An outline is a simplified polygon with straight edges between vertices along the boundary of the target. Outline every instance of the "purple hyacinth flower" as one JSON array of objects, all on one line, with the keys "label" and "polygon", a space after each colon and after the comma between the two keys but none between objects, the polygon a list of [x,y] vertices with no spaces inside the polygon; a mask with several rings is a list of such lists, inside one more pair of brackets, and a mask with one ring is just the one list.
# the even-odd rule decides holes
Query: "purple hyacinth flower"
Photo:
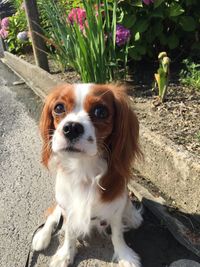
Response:
[{"label": "purple hyacinth flower", "polygon": [[116,43],[118,46],[122,46],[125,45],[130,38],[131,35],[130,30],[121,25],[118,24],[116,27]]}]

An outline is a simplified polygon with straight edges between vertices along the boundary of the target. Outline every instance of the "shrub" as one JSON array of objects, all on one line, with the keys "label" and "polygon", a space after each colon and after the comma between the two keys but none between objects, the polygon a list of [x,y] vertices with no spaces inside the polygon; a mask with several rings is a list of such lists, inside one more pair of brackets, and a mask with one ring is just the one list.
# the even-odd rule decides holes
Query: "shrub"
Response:
[{"label": "shrub", "polygon": [[25,11],[23,7],[23,1],[21,0],[13,0],[12,3],[16,11],[16,13],[11,16],[7,18],[9,22],[9,23],[6,29],[6,35],[2,36],[5,41],[8,51],[14,53],[19,53],[24,52],[24,50],[28,47],[30,47],[30,42],[28,36],[28,28],[26,18]]},{"label": "shrub", "polygon": [[194,0],[137,0],[131,1],[127,0],[119,1],[119,10],[118,8],[119,15],[118,23],[122,24],[127,28],[131,30],[131,36],[129,48],[129,56],[135,60],[140,60],[143,58],[156,58],[159,51],[166,51],[174,61],[188,55],[188,54],[200,57],[200,36],[199,38],[200,23],[199,19],[200,15],[200,0]]}]

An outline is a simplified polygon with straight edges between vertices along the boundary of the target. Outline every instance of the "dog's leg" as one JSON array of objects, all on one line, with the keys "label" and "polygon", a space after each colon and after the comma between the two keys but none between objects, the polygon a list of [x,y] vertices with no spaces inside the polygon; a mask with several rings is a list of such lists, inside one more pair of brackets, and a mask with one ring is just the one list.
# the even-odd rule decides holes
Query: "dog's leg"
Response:
[{"label": "dog's leg", "polygon": [[59,249],[53,257],[50,264],[50,267],[67,267],[71,264],[73,263],[76,252],[76,236],[71,234],[68,228],[68,226],[66,222],[65,224],[65,237],[63,246]]},{"label": "dog's leg", "polygon": [[118,260],[119,264],[120,267],[141,267],[140,260],[139,256],[129,247],[126,244],[123,236],[122,225],[122,211],[118,212],[113,216],[111,220],[112,240],[114,248],[114,259]]},{"label": "dog's leg", "polygon": [[61,214],[61,208],[57,205],[55,209],[53,211],[48,217],[43,228],[36,233],[34,237],[32,242],[32,246],[33,250],[38,251],[40,251],[46,248],[49,244],[51,239],[51,235],[55,225],[58,224]]},{"label": "dog's leg", "polygon": [[126,231],[131,229],[132,228],[136,229],[141,225],[143,220],[142,216],[142,212],[143,210],[141,206],[138,210],[134,205],[133,205],[129,197],[127,200],[127,201],[123,214],[123,230]]}]

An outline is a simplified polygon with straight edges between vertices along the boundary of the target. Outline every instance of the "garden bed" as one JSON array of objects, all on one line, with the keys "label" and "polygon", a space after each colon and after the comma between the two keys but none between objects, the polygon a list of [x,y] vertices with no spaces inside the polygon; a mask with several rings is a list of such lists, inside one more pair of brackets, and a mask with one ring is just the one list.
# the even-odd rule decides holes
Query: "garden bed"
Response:
[{"label": "garden bed", "polygon": [[133,95],[133,99],[134,105],[138,115],[140,123],[145,126],[149,129],[154,132],[165,136],[170,139],[178,145],[182,146],[188,151],[193,153],[200,158],[200,93],[196,90],[184,87],[177,84],[171,84],[169,88],[166,100],[163,104],[158,105],[158,106],[154,104],[155,100],[155,96],[153,96],[152,89],[144,90],[139,87],[131,88],[131,94]]}]

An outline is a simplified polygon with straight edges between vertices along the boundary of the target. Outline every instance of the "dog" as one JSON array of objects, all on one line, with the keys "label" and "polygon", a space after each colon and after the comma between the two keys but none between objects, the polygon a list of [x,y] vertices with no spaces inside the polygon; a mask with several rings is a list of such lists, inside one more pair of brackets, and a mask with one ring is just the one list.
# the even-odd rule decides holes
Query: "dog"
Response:
[{"label": "dog", "polygon": [[48,168],[53,168],[56,172],[55,196],[57,205],[48,217],[44,226],[33,238],[32,246],[35,251],[43,250],[49,245],[52,232],[62,213],[64,220],[64,226],[65,234],[64,243],[51,260],[50,267],[66,267],[73,263],[76,252],[76,238],[88,235],[93,227],[98,228],[102,225],[111,225],[111,238],[114,248],[114,260],[118,261],[120,267],[141,267],[139,256],[126,244],[123,235],[123,228],[138,228],[142,222],[142,214],[132,204],[128,196],[127,184],[131,178],[131,162],[141,154],[138,141],[139,135],[139,125],[137,117],[131,108],[124,86],[113,84],[76,84],[72,85],[64,84],[54,89],[47,98],[41,116],[40,128],[43,141],[42,156],[42,162]]}]

